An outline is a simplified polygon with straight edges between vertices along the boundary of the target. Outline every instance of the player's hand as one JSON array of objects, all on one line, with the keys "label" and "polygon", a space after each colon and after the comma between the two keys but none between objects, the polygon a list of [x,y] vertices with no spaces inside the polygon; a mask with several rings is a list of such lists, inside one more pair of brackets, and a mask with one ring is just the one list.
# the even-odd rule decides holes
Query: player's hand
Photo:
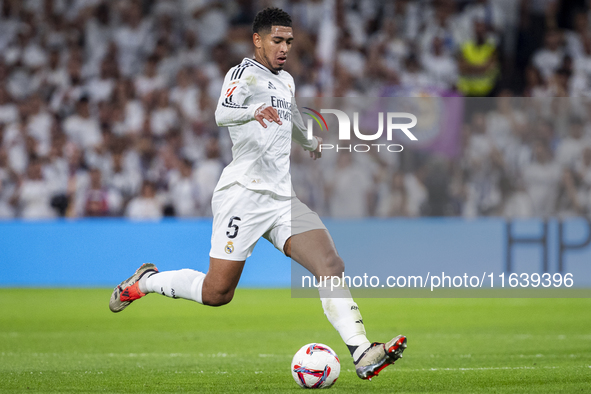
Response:
[{"label": "player's hand", "polygon": [[265,128],[268,128],[264,120],[271,122],[275,122],[282,126],[282,123],[276,110],[271,106],[264,107],[260,106],[255,112],[254,118]]},{"label": "player's hand", "polygon": [[314,136],[314,138],[316,138],[318,142],[318,146],[317,147],[314,151],[310,151],[310,157],[314,160],[321,158],[321,150],[322,138],[317,136]]}]

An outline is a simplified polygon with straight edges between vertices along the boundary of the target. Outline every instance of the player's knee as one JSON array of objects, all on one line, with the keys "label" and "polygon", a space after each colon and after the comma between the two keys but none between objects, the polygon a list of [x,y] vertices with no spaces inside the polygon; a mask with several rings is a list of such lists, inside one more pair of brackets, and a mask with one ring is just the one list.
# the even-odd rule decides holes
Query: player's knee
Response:
[{"label": "player's knee", "polygon": [[291,237],[289,237],[285,243],[284,248],[284,253],[287,257],[291,257]]},{"label": "player's knee", "polygon": [[221,284],[213,285],[209,282],[204,284],[202,296],[202,300],[204,305],[213,306],[222,306],[227,304],[232,301],[234,295],[235,289],[231,286],[219,285]]},{"label": "player's knee", "polygon": [[234,290],[224,292],[217,292],[208,295],[208,297],[203,299],[205,305],[212,306],[216,307],[225,305],[231,302],[233,298],[234,294]]},{"label": "player's knee", "polygon": [[326,271],[326,275],[333,276],[340,276],[344,271],[344,263],[341,257],[335,252],[331,252],[325,257],[324,266],[324,270]]}]

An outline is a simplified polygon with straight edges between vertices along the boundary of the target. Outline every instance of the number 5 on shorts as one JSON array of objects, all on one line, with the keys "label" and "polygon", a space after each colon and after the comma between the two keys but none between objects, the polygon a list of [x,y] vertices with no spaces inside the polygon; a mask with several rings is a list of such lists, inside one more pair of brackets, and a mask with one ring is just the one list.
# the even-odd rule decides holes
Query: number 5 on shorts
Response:
[{"label": "number 5 on shorts", "polygon": [[226,235],[229,237],[227,238],[234,239],[238,234],[239,227],[237,224],[233,224],[233,223],[236,219],[238,221],[242,220],[238,217],[236,216],[232,216],[229,222],[228,228],[233,229],[233,231],[232,233],[229,229],[226,233]]}]

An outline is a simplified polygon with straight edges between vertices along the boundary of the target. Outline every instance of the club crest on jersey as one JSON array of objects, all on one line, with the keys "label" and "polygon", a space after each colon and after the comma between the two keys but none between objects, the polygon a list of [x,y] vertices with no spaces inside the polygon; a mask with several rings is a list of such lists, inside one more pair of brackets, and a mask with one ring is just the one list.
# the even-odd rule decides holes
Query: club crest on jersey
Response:
[{"label": "club crest on jersey", "polygon": [[233,253],[234,249],[234,247],[233,242],[229,241],[225,247],[225,251],[228,255],[229,254]]}]

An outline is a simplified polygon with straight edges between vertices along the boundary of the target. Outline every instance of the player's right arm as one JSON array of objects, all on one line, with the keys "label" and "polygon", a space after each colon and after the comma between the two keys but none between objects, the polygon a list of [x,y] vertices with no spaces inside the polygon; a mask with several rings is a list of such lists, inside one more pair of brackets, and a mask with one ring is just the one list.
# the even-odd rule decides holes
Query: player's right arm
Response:
[{"label": "player's right arm", "polygon": [[246,104],[252,95],[255,84],[255,79],[248,68],[242,68],[238,66],[231,69],[227,74],[224,81],[220,98],[215,113],[216,122],[218,126],[237,126],[255,120],[257,120],[263,127],[267,127],[263,119],[281,124],[279,117],[275,109],[263,102],[251,104]]},{"label": "player's right arm", "polygon": [[215,115],[216,122],[218,126],[236,126],[246,123],[255,119],[255,113],[259,107],[264,106],[264,102],[247,105],[246,103],[253,94],[255,79],[248,68],[238,66],[230,69],[226,75],[216,110]]},{"label": "player's right arm", "polygon": [[218,126],[237,126],[255,120],[259,122],[264,128],[268,128],[264,121],[282,123],[276,110],[272,107],[263,102],[247,105],[246,103],[253,94],[255,79],[248,68],[242,68],[238,66],[231,69],[226,75],[222,89],[221,95],[215,113],[216,122]]}]

